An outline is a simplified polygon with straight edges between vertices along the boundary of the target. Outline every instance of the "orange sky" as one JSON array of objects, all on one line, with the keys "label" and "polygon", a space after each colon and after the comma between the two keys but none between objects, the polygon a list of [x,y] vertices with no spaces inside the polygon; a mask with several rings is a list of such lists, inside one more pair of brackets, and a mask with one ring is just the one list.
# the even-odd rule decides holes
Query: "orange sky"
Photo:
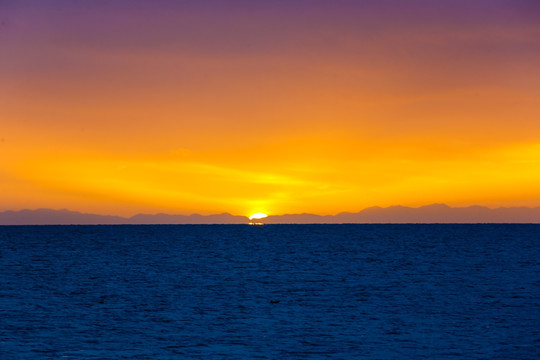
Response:
[{"label": "orange sky", "polygon": [[308,212],[322,214],[361,210],[366,207],[398,205],[417,206],[438,202],[456,206],[476,204],[490,206],[540,205],[540,19],[540,7],[536,1],[410,1],[407,6],[398,1],[227,2],[153,2],[74,2],[55,0],[47,2],[0,2],[0,211],[28,208],[60,208],[104,214],[130,215],[141,212],[250,214],[258,211],[273,214]]}]

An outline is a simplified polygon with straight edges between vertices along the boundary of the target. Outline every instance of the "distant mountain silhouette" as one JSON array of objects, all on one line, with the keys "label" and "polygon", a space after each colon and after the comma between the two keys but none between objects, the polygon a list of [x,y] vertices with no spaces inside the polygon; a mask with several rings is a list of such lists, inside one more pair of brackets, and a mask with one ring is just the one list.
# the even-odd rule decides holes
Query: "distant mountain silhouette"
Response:
[{"label": "distant mountain silhouette", "polygon": [[370,207],[356,213],[344,212],[334,215],[323,216],[311,214],[289,215],[271,216],[265,219],[265,223],[380,223],[540,223],[540,207],[531,208],[527,207],[504,207],[493,209],[481,206],[458,207],[454,208],[444,204],[434,204],[415,208],[400,206],[393,206],[385,208],[379,207]]},{"label": "distant mountain silhouette", "polygon": [[61,210],[43,209],[31,210],[25,209],[27,210],[15,211],[5,211],[0,213],[0,225],[44,225],[57,224],[61,225],[68,224],[117,224],[126,223],[126,219],[118,216],[113,216],[89,214],[71,211],[63,209]]},{"label": "distant mountain silhouette", "polygon": [[[266,224],[289,223],[433,223],[540,223],[540,207],[504,207],[493,209],[481,206],[453,207],[443,204],[433,204],[416,208],[400,206],[383,207],[371,207],[355,213],[349,212],[343,212],[336,215],[296,214],[275,215],[262,219]],[[66,210],[39,209],[35,210],[7,211],[0,212],[0,225],[45,225],[94,224],[246,224],[250,221],[245,216],[236,216],[226,213],[211,215],[201,215],[197,214],[189,215],[151,214],[138,214],[130,217],[90,214]]]},{"label": "distant mountain silhouette", "polygon": [[62,225],[79,224],[83,225],[88,224],[245,224],[249,221],[247,217],[240,216],[236,216],[226,213],[206,216],[197,214],[190,215],[150,214],[138,214],[129,218],[125,217],[82,213],[73,211],[65,210],[40,209],[36,210],[6,211],[0,213],[0,225]]},{"label": "distant mountain silhouette", "polygon": [[249,219],[243,216],[236,216],[226,213],[211,215],[202,215],[198,214],[186,215],[172,215],[160,213],[161,214],[138,214],[128,219],[130,224],[244,224],[248,223]]}]

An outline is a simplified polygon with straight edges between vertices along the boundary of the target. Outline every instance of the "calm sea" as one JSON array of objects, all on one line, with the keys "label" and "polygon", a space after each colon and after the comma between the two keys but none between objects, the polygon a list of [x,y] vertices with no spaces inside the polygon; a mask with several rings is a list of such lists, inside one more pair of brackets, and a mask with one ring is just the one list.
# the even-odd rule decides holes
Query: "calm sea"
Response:
[{"label": "calm sea", "polygon": [[173,226],[0,226],[0,359],[425,359],[540,359],[540,225],[271,225],[259,226],[225,225]]}]

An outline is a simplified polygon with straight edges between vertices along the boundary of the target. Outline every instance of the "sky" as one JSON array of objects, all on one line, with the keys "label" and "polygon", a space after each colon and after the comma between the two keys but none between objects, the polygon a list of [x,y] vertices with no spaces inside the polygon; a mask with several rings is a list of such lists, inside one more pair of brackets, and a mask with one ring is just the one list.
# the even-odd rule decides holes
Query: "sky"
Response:
[{"label": "sky", "polygon": [[0,211],[45,208],[128,216],[138,213],[207,214],[227,212],[235,215],[301,213],[334,214],[373,206],[447,204],[454,206],[482,205],[489,206],[540,206],[540,2],[536,0],[502,0],[246,1],[0,0]]}]

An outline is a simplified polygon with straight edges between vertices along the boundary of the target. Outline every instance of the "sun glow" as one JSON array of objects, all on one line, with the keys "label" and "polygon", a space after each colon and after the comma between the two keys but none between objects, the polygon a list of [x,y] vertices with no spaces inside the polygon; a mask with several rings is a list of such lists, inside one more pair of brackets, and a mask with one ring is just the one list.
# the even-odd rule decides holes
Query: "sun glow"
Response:
[{"label": "sun glow", "polygon": [[253,214],[250,216],[249,217],[250,220],[260,220],[265,218],[269,216],[268,215],[264,213],[259,212],[254,214]]}]

